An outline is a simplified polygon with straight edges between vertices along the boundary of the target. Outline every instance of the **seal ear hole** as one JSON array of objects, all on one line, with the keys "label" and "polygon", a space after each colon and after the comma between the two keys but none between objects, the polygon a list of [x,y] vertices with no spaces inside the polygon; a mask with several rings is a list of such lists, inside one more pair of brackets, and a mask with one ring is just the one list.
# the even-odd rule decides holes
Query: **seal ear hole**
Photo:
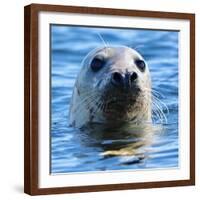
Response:
[{"label": "seal ear hole", "polygon": [[102,58],[98,58],[97,57],[93,58],[93,59],[90,65],[90,66],[92,70],[92,71],[97,72],[98,71],[104,66],[105,62]]},{"label": "seal ear hole", "polygon": [[135,63],[137,67],[138,67],[141,72],[144,72],[146,68],[146,65],[144,61],[142,60],[138,60],[140,59],[136,60],[135,59]]}]

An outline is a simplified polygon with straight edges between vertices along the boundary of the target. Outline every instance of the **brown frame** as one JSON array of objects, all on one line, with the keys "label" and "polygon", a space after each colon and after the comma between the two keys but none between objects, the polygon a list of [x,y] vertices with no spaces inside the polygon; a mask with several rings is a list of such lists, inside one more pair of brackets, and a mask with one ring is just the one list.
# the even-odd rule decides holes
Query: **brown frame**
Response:
[{"label": "brown frame", "polygon": [[[193,14],[180,13],[149,11],[128,10],[104,8],[88,7],[62,6],[58,5],[32,4],[24,7],[24,51],[25,55],[24,60],[24,116],[24,180],[24,189],[25,193],[32,195],[48,194],[69,193],[83,192],[100,191],[133,189],[146,188],[153,188],[166,187],[190,185],[195,185],[195,15]],[[190,21],[190,179],[186,180],[168,181],[156,182],[134,183],[113,184],[85,186],[50,188],[39,188],[38,185],[38,108],[38,84],[38,29],[38,13],[41,11],[64,12],[75,13],[81,13],[118,16],[124,16],[161,18],[185,19]]]}]

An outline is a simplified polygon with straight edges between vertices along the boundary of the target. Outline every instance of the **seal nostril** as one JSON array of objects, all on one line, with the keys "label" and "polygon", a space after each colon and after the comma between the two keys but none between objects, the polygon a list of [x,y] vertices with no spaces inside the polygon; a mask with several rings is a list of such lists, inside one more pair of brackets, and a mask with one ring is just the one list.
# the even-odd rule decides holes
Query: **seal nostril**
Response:
[{"label": "seal nostril", "polygon": [[136,72],[133,72],[131,76],[130,77],[131,82],[135,81],[136,80],[138,76]]},{"label": "seal nostril", "polygon": [[123,83],[123,78],[121,74],[117,72],[114,72],[112,76],[112,83],[116,85],[122,85]]}]

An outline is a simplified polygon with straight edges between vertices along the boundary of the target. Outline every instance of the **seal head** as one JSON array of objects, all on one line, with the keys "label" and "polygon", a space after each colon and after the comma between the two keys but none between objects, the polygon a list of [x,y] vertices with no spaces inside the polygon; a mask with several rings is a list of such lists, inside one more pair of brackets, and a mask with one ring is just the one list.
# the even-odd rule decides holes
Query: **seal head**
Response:
[{"label": "seal head", "polygon": [[74,88],[69,113],[70,124],[79,128],[90,123],[115,124],[129,122],[137,124],[151,122],[151,80],[149,70],[146,62],[142,56],[138,52],[131,48],[124,46],[118,46],[116,47],[106,47],[95,49],[87,55],[83,61],[81,70],[77,77]]}]

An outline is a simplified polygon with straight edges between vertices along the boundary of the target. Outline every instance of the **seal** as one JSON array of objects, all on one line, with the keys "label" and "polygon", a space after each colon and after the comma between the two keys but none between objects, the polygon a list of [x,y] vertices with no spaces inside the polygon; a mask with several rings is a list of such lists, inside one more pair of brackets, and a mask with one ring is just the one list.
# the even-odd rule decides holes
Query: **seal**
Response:
[{"label": "seal", "polygon": [[151,123],[152,106],[151,93],[151,78],[147,63],[141,55],[135,50],[126,46],[109,46],[98,48],[92,51],[86,56],[82,62],[82,67],[77,77],[74,87],[69,110],[69,119],[70,125],[79,128],[91,123],[110,124],[117,124],[129,122],[134,124]]}]

